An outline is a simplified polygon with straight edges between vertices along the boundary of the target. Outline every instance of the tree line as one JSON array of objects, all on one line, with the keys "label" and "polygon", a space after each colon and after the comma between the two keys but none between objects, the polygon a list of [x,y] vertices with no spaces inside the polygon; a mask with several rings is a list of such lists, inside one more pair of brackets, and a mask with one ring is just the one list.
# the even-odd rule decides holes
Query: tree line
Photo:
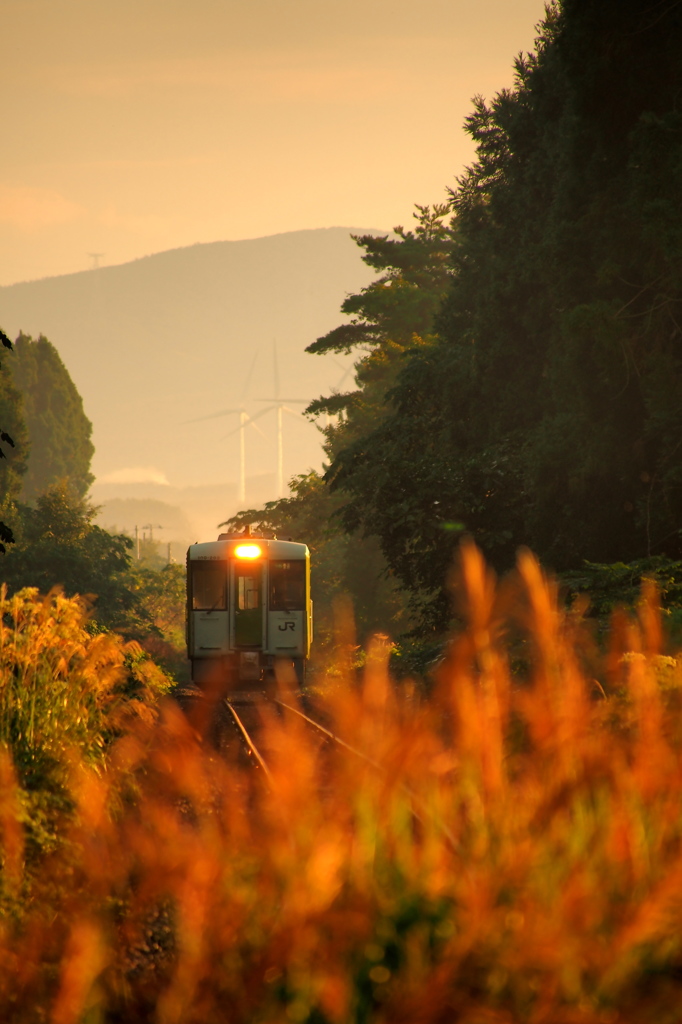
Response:
[{"label": "tree line", "polygon": [[111,533],[95,524],[98,508],[87,499],[93,478],[89,468],[94,449],[91,439],[92,426],[84,411],[82,399],[55,347],[42,335],[36,340],[21,332],[13,344],[3,331],[1,340],[8,351],[0,375],[0,422],[4,444],[0,467],[0,513],[6,550],[0,562],[0,579],[10,595],[26,587],[35,587],[43,595],[58,586],[68,598],[79,594],[90,603],[90,630],[115,631],[137,641],[162,665],[181,679],[186,673],[184,653],[184,566],[158,566],[147,559],[145,563],[132,562],[132,540],[123,534]]}]

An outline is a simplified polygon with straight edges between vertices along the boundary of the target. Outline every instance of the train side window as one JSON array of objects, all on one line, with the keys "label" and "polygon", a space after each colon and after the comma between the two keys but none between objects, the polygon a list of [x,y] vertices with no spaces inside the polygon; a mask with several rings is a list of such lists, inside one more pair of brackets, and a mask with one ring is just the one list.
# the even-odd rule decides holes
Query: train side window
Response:
[{"label": "train side window", "polygon": [[269,606],[271,611],[288,611],[303,610],[305,606],[305,592],[306,564],[304,560],[294,561],[274,561],[270,563]]},{"label": "train side window", "polygon": [[192,609],[197,610],[225,610],[227,606],[227,582],[226,565],[222,561],[191,561],[192,583]]},{"label": "train side window", "polygon": [[238,582],[237,595],[237,606],[240,611],[256,609],[260,607],[260,580],[258,576],[245,575],[239,574],[237,578]]}]

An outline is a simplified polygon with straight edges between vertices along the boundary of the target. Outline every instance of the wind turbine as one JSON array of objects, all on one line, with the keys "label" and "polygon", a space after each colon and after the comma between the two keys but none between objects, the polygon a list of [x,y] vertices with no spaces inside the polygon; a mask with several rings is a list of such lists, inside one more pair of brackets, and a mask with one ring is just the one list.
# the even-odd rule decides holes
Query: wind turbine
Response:
[{"label": "wind turbine", "polygon": [[284,497],[283,464],[283,420],[282,416],[284,412],[298,419],[301,414],[291,409],[285,403],[309,405],[310,399],[286,398],[277,398],[271,399],[257,399],[257,401],[266,401],[272,403],[255,415],[252,420],[275,409],[277,414],[277,498]]},{"label": "wind turbine", "polygon": [[[255,401],[265,401],[271,403],[265,410],[255,416],[259,416],[274,409],[277,413],[277,498],[283,497],[284,486],[283,471],[283,416],[284,412],[298,419],[300,414],[288,406],[291,405],[310,405],[310,399],[294,398],[281,398],[279,391],[280,387],[278,365],[276,342],[273,342],[273,373],[275,397],[258,399]],[[343,371],[343,375],[339,380],[334,391],[338,390],[355,367],[353,362],[347,368],[337,360],[332,359]],[[325,414],[326,426],[329,421],[329,415]]]},{"label": "wind turbine", "polygon": [[344,382],[350,373],[355,369],[356,365],[355,363],[351,363],[346,367],[337,359],[333,356],[330,356],[332,362],[334,362],[338,367],[344,371],[341,377],[334,388],[334,392],[338,392]]},{"label": "wind turbine", "polygon": [[281,499],[284,495],[283,462],[283,411],[298,419],[300,414],[289,408],[287,404],[301,404],[306,406],[311,403],[309,399],[293,398],[281,398],[279,394],[280,386],[276,342],[273,340],[273,373],[275,398],[255,399],[259,401],[264,401],[272,403],[254,417],[254,419],[272,410],[276,410],[277,414],[277,470],[276,479],[277,497]]},{"label": "wind turbine", "polygon": [[239,431],[240,436],[239,441],[240,454],[239,469],[238,502],[243,507],[246,500],[246,470],[245,447],[245,431],[247,426],[252,426],[263,437],[267,436],[252,422],[269,410],[264,410],[253,416],[248,416],[245,405],[245,398],[247,394],[259,352],[257,350],[251,363],[241,397],[240,404],[236,407],[221,410],[215,413],[193,419],[184,423],[191,423],[202,422],[207,420],[239,413],[240,421],[239,426],[234,430],[223,436],[220,441]]}]

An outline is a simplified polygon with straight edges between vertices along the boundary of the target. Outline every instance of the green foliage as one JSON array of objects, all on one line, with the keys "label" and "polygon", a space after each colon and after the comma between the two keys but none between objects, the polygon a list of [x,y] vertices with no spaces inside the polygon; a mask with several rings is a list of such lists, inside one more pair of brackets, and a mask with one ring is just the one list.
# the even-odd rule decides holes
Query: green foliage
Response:
[{"label": "green foliage", "polygon": [[377,533],[389,565],[423,610],[424,630],[444,628],[449,614],[444,584],[456,537],[447,524],[460,524],[476,537],[499,571],[510,567],[518,544],[528,544],[558,571],[584,561],[628,562],[654,555],[682,557],[682,198],[682,120],[676,106],[682,83],[682,8],[674,3],[659,10],[637,0],[566,0],[549,5],[534,52],[516,59],[516,84],[487,103],[479,96],[465,126],[477,145],[477,158],[451,194],[456,217],[448,295],[435,324],[437,336],[402,360],[388,415],[336,447],[330,477],[350,499],[343,514],[347,527]]},{"label": "green foliage", "polygon": [[[2,427],[0,438],[4,443],[0,449],[0,501],[4,505],[18,496],[27,466],[29,438],[26,426],[22,396],[15,383],[12,370],[15,364],[15,354],[11,353],[9,362],[5,363],[0,374],[0,423]],[[3,346],[8,339],[1,331]],[[11,342],[7,347],[11,348]]]},{"label": "green foliage", "polygon": [[568,600],[572,601],[583,596],[588,598],[587,614],[597,619],[601,632],[607,634],[613,612],[618,608],[631,609],[639,607],[642,601],[642,585],[645,580],[653,584],[660,599],[663,622],[671,643],[677,647],[682,645],[682,561],[670,559],[664,556],[653,556],[649,558],[634,560],[628,564],[622,563],[602,564],[585,561],[580,569],[570,570],[561,574],[560,582]]},{"label": "green foliage", "polygon": [[92,427],[84,412],[82,400],[55,347],[42,335],[36,340],[21,333],[15,343],[15,357],[12,364],[14,381],[23,398],[25,419],[28,432],[30,452],[21,494],[23,500],[33,500],[59,482],[67,482],[77,497],[85,496],[93,480],[90,470],[90,463],[94,450],[91,440]]},{"label": "green foliage", "polygon": [[178,682],[188,682],[190,678],[189,663],[186,657],[185,638],[186,603],[186,566],[173,563],[154,568],[138,563],[132,563],[129,576],[134,605],[121,628],[125,635],[138,641],[145,652]]},{"label": "green foliage", "polygon": [[87,602],[55,593],[42,598],[34,588],[23,588],[8,598],[4,586],[0,594],[0,748],[9,751],[18,779],[32,850],[45,850],[54,847],[65,815],[70,815],[73,805],[70,795],[74,762],[102,768],[107,745],[131,716],[147,716],[155,700],[170,687],[170,679],[136,646],[109,632],[95,633],[87,627]]},{"label": "green foliage", "polygon": [[185,566],[170,565],[157,568],[131,560],[132,540],[125,535],[113,535],[92,523],[99,510],[74,494],[66,484],[59,484],[38,498],[35,506],[16,505],[9,509],[17,542],[0,565],[2,579],[11,594],[31,586],[45,595],[57,586],[68,598],[79,594],[91,607],[90,629],[94,632],[116,630],[127,639],[135,641],[179,681],[187,677],[187,668],[184,650]]},{"label": "green foliage", "polygon": [[349,324],[343,324],[307,347],[307,351],[313,353],[348,352],[362,345],[372,350],[386,346],[387,342],[404,349],[411,346],[414,335],[423,336],[427,334],[447,286],[450,233],[444,221],[449,209],[446,204],[436,204],[432,207],[417,205],[414,217],[417,221],[415,231],[409,231],[400,226],[394,228],[395,237],[366,235],[352,237],[364,251],[363,261],[382,275],[360,292],[349,296],[342,302],[341,311],[352,318]]},{"label": "green foliage", "polygon": [[[325,428],[326,450],[332,463],[338,451],[382,421],[386,412],[387,397],[407,353],[429,342],[435,316],[446,293],[449,273],[448,258],[452,242],[451,232],[445,221],[448,206],[436,204],[432,207],[417,206],[414,216],[418,224],[413,232],[398,226],[394,229],[396,237],[352,236],[363,251],[362,260],[381,275],[361,292],[346,297],[340,310],[352,319],[319,339],[306,349],[310,353],[345,352],[358,347],[365,352],[355,364],[356,391],[316,399],[306,411],[314,416],[323,413],[340,417],[339,421]],[[327,481],[333,479],[335,472],[333,464]]]},{"label": "green foliage", "polygon": [[[351,597],[361,640],[375,631],[396,634],[412,624],[376,535],[378,531],[356,516],[347,491],[341,489],[350,448],[373,430],[380,429],[386,417],[390,393],[407,353],[430,345],[434,317],[447,290],[449,253],[452,241],[445,205],[417,207],[415,230],[395,227],[395,237],[353,236],[363,252],[362,259],[380,274],[375,281],[358,293],[347,297],[341,308],[350,320],[307,347],[310,353],[347,352],[359,347],[362,352],[355,365],[355,390],[344,394],[335,394],[313,401],[307,411],[312,416],[323,414],[336,418],[324,428],[325,450],[331,465],[323,480],[313,473],[293,480],[291,498],[268,504],[261,513],[249,512],[235,518],[234,523],[256,522],[270,529],[290,531],[308,543],[313,553],[313,592],[318,636],[331,637],[334,599],[343,593]],[[373,477],[380,468],[373,465],[367,472]]]},{"label": "green foliage", "polygon": [[159,542],[148,536],[143,535],[137,542],[137,547],[139,550],[139,559],[135,555],[138,566],[160,571],[167,565],[167,550],[166,545]]},{"label": "green foliage", "polygon": [[139,596],[147,614],[162,634],[179,638],[184,634],[185,623],[186,577],[185,566],[173,563],[164,565],[158,570],[142,567],[134,567],[135,591]]},{"label": "green foliage", "polygon": [[61,586],[67,596],[90,595],[95,603],[95,616],[100,623],[107,626],[120,626],[135,602],[129,583],[131,540],[122,536],[112,536],[92,523],[98,509],[82,499],[77,499],[65,485],[57,485],[38,498],[35,507],[17,505],[11,520],[16,534],[16,543],[2,563],[2,575],[11,592],[30,586],[45,594],[55,586]]}]

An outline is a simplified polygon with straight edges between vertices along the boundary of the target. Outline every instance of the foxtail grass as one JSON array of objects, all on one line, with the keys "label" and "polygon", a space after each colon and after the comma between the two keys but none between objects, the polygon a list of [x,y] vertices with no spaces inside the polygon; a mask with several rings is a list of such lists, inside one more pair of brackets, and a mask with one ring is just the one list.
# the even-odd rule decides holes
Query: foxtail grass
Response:
[{"label": "foxtail grass", "polygon": [[[75,1024],[82,1022],[382,1024],[617,1024],[671,1024],[682,1019],[682,666],[664,652],[656,594],[646,590],[637,616],[617,615],[599,678],[588,675],[582,621],[558,605],[556,588],[529,553],[521,553],[515,578],[499,585],[474,545],[464,545],[457,589],[467,626],[452,638],[429,700],[408,684],[394,685],[388,674],[389,645],[378,637],[369,650],[362,676],[341,665],[318,713],[347,746],[331,746],[294,715],[263,707],[259,736],[271,770],[268,778],[206,742],[172,700],[160,703],[156,717],[130,719],[103,759],[93,764],[85,746],[70,766],[69,793],[74,812],[64,821],[64,842],[46,853],[27,881],[23,849],[22,788],[7,739],[0,763],[0,823],[3,885],[16,896],[0,930],[0,1019]],[[523,673],[510,667],[509,637],[523,637],[527,652]],[[98,669],[89,687],[96,701]]]}]

